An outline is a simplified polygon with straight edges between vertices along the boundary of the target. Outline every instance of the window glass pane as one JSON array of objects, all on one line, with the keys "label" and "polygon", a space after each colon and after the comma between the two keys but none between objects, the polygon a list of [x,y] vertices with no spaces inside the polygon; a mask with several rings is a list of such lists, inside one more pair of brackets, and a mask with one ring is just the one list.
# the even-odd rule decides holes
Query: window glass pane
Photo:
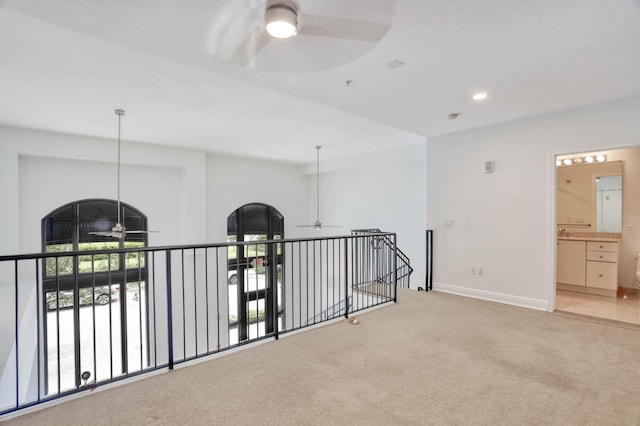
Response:
[{"label": "window glass pane", "polygon": [[[64,257],[52,258],[46,258],[46,275],[47,277],[59,275],[69,275],[73,274],[73,257],[62,256]],[[55,253],[69,251],[73,251],[73,244],[58,244],[48,245],[44,248],[46,253]]]},{"label": "window glass pane", "polygon": [[[228,259],[236,259],[237,257],[237,247],[235,246],[231,246],[229,247],[228,248]],[[237,236],[235,235],[228,235],[227,240],[229,242],[236,242],[237,240]]]},{"label": "window glass pane", "polygon": [[68,205],[54,212],[43,221],[43,230],[45,243],[55,244],[62,243],[68,243],[72,242],[73,236],[73,205]]},{"label": "window glass pane", "polygon": [[117,204],[109,200],[91,200],[78,203],[78,242],[88,242],[95,241],[101,237],[89,234],[91,232],[105,232],[110,231],[113,226],[117,223]]},{"label": "window glass pane", "polygon": [[[136,231],[147,230],[146,218],[142,216],[137,212],[130,208],[124,205],[123,210],[122,225],[129,231]],[[135,241],[144,243],[145,239],[145,234],[129,234],[125,237],[127,241]]]},{"label": "window glass pane", "polygon": [[245,234],[256,234],[264,232],[268,229],[268,206],[260,204],[251,204],[243,206],[240,210],[241,212],[242,218],[241,222],[243,230]]},{"label": "window glass pane", "polygon": [[[110,254],[111,261],[111,265],[108,264],[108,254],[91,254],[83,255],[78,257],[78,273],[92,273],[92,261],[93,263],[93,272],[97,272],[114,271],[119,269],[119,254]],[[119,242],[116,238],[111,241],[80,243],[78,245],[78,250],[82,251],[96,250],[119,249]]]},{"label": "window glass pane", "polygon": [[[130,252],[126,254],[126,269],[136,269],[139,267],[144,268],[145,264],[146,256],[144,252]],[[136,248],[145,246],[144,242],[134,241],[124,241],[124,248]]]}]

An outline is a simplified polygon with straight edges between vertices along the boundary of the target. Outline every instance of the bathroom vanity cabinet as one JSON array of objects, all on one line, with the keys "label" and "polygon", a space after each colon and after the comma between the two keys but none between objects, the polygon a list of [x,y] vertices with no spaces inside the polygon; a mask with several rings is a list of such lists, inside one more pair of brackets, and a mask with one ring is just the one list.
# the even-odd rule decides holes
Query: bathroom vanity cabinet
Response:
[{"label": "bathroom vanity cabinet", "polygon": [[558,240],[557,245],[557,273],[556,278],[557,282],[572,285],[584,286],[586,277],[586,241],[580,241]]},{"label": "bathroom vanity cabinet", "polygon": [[575,239],[557,239],[557,288],[611,296],[615,296],[618,284],[618,257],[619,243],[615,241],[600,241]]}]

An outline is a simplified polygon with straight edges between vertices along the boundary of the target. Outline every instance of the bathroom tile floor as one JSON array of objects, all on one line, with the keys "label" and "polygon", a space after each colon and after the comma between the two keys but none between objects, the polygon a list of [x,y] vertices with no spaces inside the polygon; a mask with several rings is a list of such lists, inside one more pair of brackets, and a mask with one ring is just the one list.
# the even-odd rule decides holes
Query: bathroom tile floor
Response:
[{"label": "bathroom tile floor", "polygon": [[557,290],[556,295],[556,310],[574,313],[596,317],[632,323],[640,324],[640,301],[638,292],[633,289],[619,293],[618,297],[611,297],[594,295],[570,291],[561,290]]}]

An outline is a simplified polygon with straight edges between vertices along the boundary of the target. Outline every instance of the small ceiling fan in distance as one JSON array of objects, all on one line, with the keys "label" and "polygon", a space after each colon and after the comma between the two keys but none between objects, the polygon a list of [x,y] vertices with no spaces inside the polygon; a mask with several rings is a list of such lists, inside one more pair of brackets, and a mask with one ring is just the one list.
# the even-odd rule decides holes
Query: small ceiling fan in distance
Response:
[{"label": "small ceiling fan in distance", "polygon": [[120,239],[124,239],[127,234],[144,234],[157,231],[134,230],[130,231],[126,230],[125,226],[122,225],[121,220],[120,182],[121,182],[120,172],[121,166],[121,119],[125,112],[123,109],[116,109],[115,113],[118,117],[118,134],[117,165],[117,222],[111,229],[111,231],[101,231],[89,232],[89,235],[111,237]]},{"label": "small ceiling fan in distance", "polygon": [[300,225],[297,227],[306,227],[313,228],[316,230],[320,230],[324,228],[341,228],[341,226],[335,225],[323,225],[319,219],[320,193],[319,178],[320,180],[319,163],[319,156],[321,145],[317,145],[315,148],[317,152],[316,171],[316,219],[313,225]]}]

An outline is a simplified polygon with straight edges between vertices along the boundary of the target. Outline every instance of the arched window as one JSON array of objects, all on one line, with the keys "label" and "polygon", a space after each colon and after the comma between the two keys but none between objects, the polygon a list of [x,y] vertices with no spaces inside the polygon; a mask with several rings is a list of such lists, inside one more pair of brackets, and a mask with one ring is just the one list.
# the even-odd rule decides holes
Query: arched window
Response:
[{"label": "arched window", "polygon": [[46,253],[86,251],[86,255],[53,257],[45,259],[43,266],[43,289],[45,337],[44,342],[48,361],[45,365],[46,386],[55,389],[66,389],[80,386],[82,373],[89,372],[92,379],[100,381],[146,367],[148,363],[148,301],[145,288],[148,278],[146,254],[139,252],[95,254],[95,250],[104,250],[145,247],[147,243],[147,233],[126,234],[123,238],[96,235],[92,232],[108,232],[117,224],[119,215],[123,226],[130,230],[147,231],[147,218],[143,213],[128,204],[106,199],[88,199],[69,203],[56,209],[42,219],[42,250]]},{"label": "arched window", "polygon": [[[239,342],[273,332],[276,325],[273,320],[274,288],[282,289],[282,265],[283,259],[281,245],[272,246],[259,243],[262,241],[284,239],[284,217],[279,211],[270,205],[259,203],[251,203],[237,209],[227,218],[227,238],[229,242],[244,241],[253,244],[230,247],[228,255],[229,291],[236,295],[237,303],[229,306],[231,328],[237,328]],[[278,305],[280,305],[281,291],[278,291]],[[251,327],[254,323],[258,327]]]}]

